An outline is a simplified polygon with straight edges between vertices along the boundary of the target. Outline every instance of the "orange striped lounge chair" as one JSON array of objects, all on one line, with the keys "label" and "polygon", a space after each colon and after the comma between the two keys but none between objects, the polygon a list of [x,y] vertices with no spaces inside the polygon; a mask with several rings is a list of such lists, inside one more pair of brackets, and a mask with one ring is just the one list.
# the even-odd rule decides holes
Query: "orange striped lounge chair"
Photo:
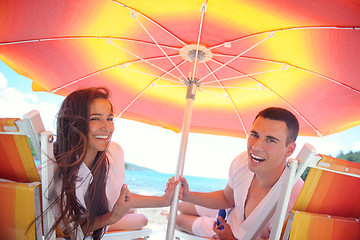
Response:
[{"label": "orange striped lounge chair", "polygon": [[41,189],[40,178],[35,165],[34,158],[40,160],[41,156],[40,145],[40,132],[44,131],[40,116],[36,110],[24,115],[24,119],[12,118],[0,118],[0,125],[0,196],[0,238],[9,239],[42,239],[43,231],[42,233],[41,202]]},{"label": "orange striped lounge chair", "polygon": [[360,239],[360,164],[319,154],[312,153],[308,158],[309,162],[305,165],[311,168],[307,176],[303,187],[295,203],[287,221],[283,224],[283,218],[285,214],[280,212],[284,205],[287,205],[287,200],[285,194],[282,195],[277,207],[274,220],[275,224],[270,235],[270,239]]},{"label": "orange striped lounge chair", "polygon": [[310,165],[310,170],[302,189],[290,215],[283,233],[283,239],[360,239],[360,164],[324,155],[318,155],[318,160]]}]

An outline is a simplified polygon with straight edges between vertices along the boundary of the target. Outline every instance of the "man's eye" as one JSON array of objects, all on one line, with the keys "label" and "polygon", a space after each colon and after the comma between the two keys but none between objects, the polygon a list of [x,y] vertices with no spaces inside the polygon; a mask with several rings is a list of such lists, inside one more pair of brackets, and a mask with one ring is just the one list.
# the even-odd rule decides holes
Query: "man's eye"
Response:
[{"label": "man's eye", "polygon": [[254,138],[257,138],[258,136],[258,135],[254,133],[250,133],[250,136]]},{"label": "man's eye", "polygon": [[110,122],[114,122],[115,119],[113,118],[108,118],[107,121]]},{"label": "man's eye", "polygon": [[101,119],[97,118],[90,118],[90,121],[99,121]]}]

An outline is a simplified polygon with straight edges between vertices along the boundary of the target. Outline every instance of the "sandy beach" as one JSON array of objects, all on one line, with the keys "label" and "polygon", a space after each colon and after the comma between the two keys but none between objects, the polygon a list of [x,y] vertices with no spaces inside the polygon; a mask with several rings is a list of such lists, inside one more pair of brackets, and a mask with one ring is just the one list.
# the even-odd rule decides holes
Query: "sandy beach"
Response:
[{"label": "sandy beach", "polygon": [[136,212],[141,213],[147,216],[148,220],[148,224],[146,227],[152,229],[152,233],[150,237],[150,239],[157,240],[161,240],[165,239],[166,235],[167,221],[167,219],[165,215],[161,215],[161,212],[162,208],[140,208],[136,210],[138,211]]}]

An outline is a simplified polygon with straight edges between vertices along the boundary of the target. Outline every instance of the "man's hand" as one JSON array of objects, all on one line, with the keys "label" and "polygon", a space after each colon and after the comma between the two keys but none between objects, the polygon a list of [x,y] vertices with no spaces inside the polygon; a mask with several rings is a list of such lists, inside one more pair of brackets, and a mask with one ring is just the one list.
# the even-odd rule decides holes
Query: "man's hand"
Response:
[{"label": "man's hand", "polygon": [[[225,220],[220,216],[219,215],[219,219],[221,224],[217,226],[216,227],[216,222],[214,222],[213,229],[213,230],[216,234],[213,236],[212,237],[213,239],[224,240],[236,240],[236,239],[233,234],[229,224],[227,224]],[[223,227],[225,227],[221,230],[219,229]]]},{"label": "man's hand", "polygon": [[190,195],[190,192],[188,184],[185,178],[181,176],[180,175],[180,180],[182,185],[182,189],[180,199],[184,201],[188,201],[187,200]]}]

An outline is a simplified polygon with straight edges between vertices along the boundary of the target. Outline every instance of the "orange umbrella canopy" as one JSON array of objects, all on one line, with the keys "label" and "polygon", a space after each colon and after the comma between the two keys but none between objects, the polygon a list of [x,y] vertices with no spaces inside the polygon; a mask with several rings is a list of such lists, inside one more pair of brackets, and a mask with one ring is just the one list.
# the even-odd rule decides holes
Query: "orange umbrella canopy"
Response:
[{"label": "orange umbrella canopy", "polygon": [[9,0],[0,2],[0,59],[20,74],[33,80],[33,89],[66,95],[77,89],[94,86],[107,86],[111,91],[111,100],[118,114],[122,117],[164,127],[180,132],[185,106],[186,87],[184,81],[195,76],[198,81],[198,87],[193,108],[191,131],[197,132],[232,136],[245,137],[257,112],[269,106],[283,107],[295,113],[300,122],[300,135],[314,136],[332,134],[360,124],[360,2],[351,0],[308,0],[298,1],[276,0],[269,1],[251,0],[235,0],[209,1],[197,0],[169,1],[162,0],[112,1],[108,0],[76,1],[44,0],[21,1]]}]

